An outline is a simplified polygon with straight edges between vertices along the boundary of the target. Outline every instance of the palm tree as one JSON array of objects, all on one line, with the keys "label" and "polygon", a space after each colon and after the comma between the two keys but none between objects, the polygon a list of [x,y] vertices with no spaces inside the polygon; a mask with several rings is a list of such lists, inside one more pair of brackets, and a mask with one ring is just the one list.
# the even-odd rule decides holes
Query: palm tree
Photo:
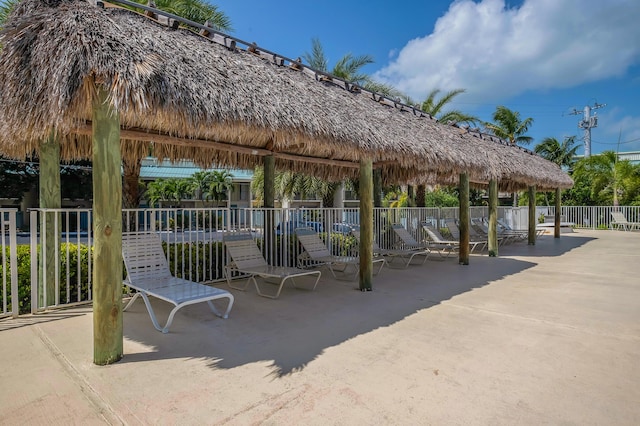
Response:
[{"label": "palm tree", "polygon": [[15,6],[17,4],[18,0],[0,0],[0,30],[2,30],[5,23],[9,15]]},{"label": "palm tree", "polygon": [[[456,124],[461,123],[466,123],[470,125],[475,124],[480,122],[479,118],[462,112],[462,111],[453,109],[453,110],[444,111],[444,107],[452,101],[457,96],[465,92],[465,89],[456,89],[446,93],[438,99],[436,99],[441,89],[433,89],[419,107],[421,110],[436,118],[443,123],[452,123]],[[425,185],[418,185],[415,192],[415,205],[418,207],[425,207],[426,188]],[[409,98],[407,98],[408,103],[415,103]]]},{"label": "palm tree", "polygon": [[203,24],[208,21],[210,26],[215,29],[221,31],[232,31],[230,19],[216,6],[209,3],[205,0],[150,0],[149,4],[155,4],[155,8],[180,16],[189,20]]},{"label": "palm tree", "polygon": [[575,136],[564,138],[564,140],[561,144],[556,138],[550,137],[544,138],[541,143],[535,146],[534,151],[544,158],[559,165],[560,167],[571,168],[575,162],[575,156],[580,145],[575,145]]},{"label": "palm tree", "polygon": [[591,184],[591,197],[600,204],[612,204],[617,207],[621,201],[625,204],[630,203],[637,194],[636,193],[638,176],[640,176],[640,166],[635,166],[628,160],[618,160],[618,155],[613,151],[605,151],[600,154],[584,158],[575,163],[573,178],[577,181],[589,181]]},{"label": "palm tree", "polygon": [[194,194],[196,198],[202,201],[206,200],[207,194],[209,188],[211,176],[209,172],[205,171],[199,171],[192,174],[188,179],[191,186],[191,190]]},{"label": "palm tree", "polygon": [[312,38],[312,50],[303,54],[303,59],[313,68],[319,71],[330,73],[335,76],[345,80],[362,86],[370,80],[369,76],[361,72],[361,68],[374,62],[373,57],[369,55],[365,55],[355,56],[350,53],[348,53],[338,60],[332,69],[329,70],[328,62],[322,46],[318,38]]},{"label": "palm tree", "polygon": [[209,173],[208,185],[206,193],[206,196],[218,202],[227,198],[227,194],[233,190],[233,180],[232,182],[233,175],[227,170],[215,170]]},{"label": "palm tree", "polygon": [[529,144],[534,138],[525,135],[534,121],[531,117],[521,120],[519,112],[513,111],[503,106],[498,106],[493,115],[493,119],[495,123],[485,123],[485,127],[495,135],[500,138],[508,140],[513,145],[520,144]]},{"label": "palm tree", "polygon": [[[281,199],[285,198],[292,199],[298,196],[304,200],[310,197],[318,197],[322,198],[324,207],[333,207],[333,196],[335,192],[340,186],[340,182],[328,182],[322,179],[316,177],[289,171],[276,172],[274,186],[275,184],[275,197]],[[256,167],[251,183],[251,190],[256,200],[262,200],[263,196],[264,180],[264,171],[262,167]],[[346,184],[349,186],[350,182]]]},{"label": "palm tree", "polygon": [[[498,106],[493,115],[493,119],[496,123],[485,123],[485,128],[496,136],[503,139],[508,140],[510,144],[514,146],[519,143],[526,144],[531,142],[533,138],[525,135],[529,128],[533,122],[533,118],[529,117],[521,121],[519,112],[513,111],[504,106]],[[515,191],[513,194],[513,206],[518,206],[518,195]]]},{"label": "palm tree", "polygon": [[166,179],[160,178],[156,180],[148,183],[146,188],[146,192],[145,194],[148,201],[150,207],[154,207],[157,203],[161,208],[161,202],[168,199],[168,196],[166,192],[166,188],[164,183]]},{"label": "palm tree", "polygon": [[[232,29],[229,18],[215,6],[204,0],[155,0],[157,1],[149,0],[149,5],[183,17],[192,21],[204,24],[207,20],[210,26],[215,29],[221,31],[231,31]],[[123,207],[128,208],[137,208],[140,200],[138,183],[143,157],[135,159],[123,159],[123,183],[124,181]]]},{"label": "palm tree", "polygon": [[357,84],[366,89],[391,98],[398,99],[408,99],[408,97],[390,85],[378,82],[374,80],[368,75],[361,72],[361,68],[369,64],[375,63],[373,57],[369,55],[365,55],[355,56],[349,53],[340,58],[331,70],[329,68],[329,63],[321,43],[318,38],[312,38],[312,50],[303,54],[302,58],[313,68],[319,71],[326,72],[343,79],[349,82]]},{"label": "palm tree", "polygon": [[479,118],[454,109],[452,110],[444,111],[444,107],[452,101],[457,96],[465,92],[465,89],[456,89],[446,93],[438,99],[435,99],[440,92],[440,89],[433,89],[428,95],[421,105],[421,110],[436,118],[441,122],[446,123],[460,123],[475,124],[480,122]]},{"label": "palm tree", "polygon": [[[319,39],[312,38],[312,52],[306,52],[302,57],[311,67],[319,71],[326,72],[367,89],[391,98],[401,99],[406,96],[391,86],[375,81],[369,76],[361,71],[362,67],[374,62],[373,56],[367,55],[355,56],[349,53],[340,58],[331,70],[329,70],[329,63]],[[303,195],[313,193],[323,199],[323,207],[333,207],[334,194],[341,186],[339,182],[326,182],[320,179],[309,176],[298,178],[286,175],[282,177],[286,186],[280,196],[291,197],[295,194]],[[347,182],[347,186],[353,183]]]}]

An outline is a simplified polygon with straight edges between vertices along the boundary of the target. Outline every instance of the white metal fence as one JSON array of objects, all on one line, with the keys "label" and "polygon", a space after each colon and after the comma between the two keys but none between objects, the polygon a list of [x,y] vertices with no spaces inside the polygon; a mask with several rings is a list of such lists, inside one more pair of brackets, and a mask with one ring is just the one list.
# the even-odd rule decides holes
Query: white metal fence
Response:
[{"label": "white metal fence", "polygon": [[[337,255],[357,254],[357,242],[349,229],[360,225],[359,208],[239,209],[217,208],[166,209],[132,209],[123,211],[123,232],[130,232],[154,230],[161,235],[172,271],[175,275],[199,282],[215,282],[224,280],[223,268],[228,260],[222,241],[224,232],[250,231],[269,263],[276,265],[306,267],[300,260],[301,248],[295,237],[295,228],[309,227],[317,231],[332,252]],[[17,232],[15,209],[1,209],[3,234],[1,238],[2,252],[0,300],[1,306],[0,317],[44,310],[56,307],[91,301],[93,260],[92,210],[88,209],[34,209],[29,212],[30,229]],[[399,242],[390,225],[399,222],[420,241],[424,238],[421,222],[429,221],[444,229],[444,219],[459,218],[459,209],[449,208],[374,208],[375,239],[381,248],[392,248]],[[629,221],[640,222],[640,207],[614,207],[564,206],[561,213],[562,220],[580,228],[606,229],[610,227],[611,210],[621,211]],[[528,207],[499,207],[497,215],[514,229],[527,230]],[[554,215],[554,207],[538,207],[537,216],[541,221]],[[488,217],[488,207],[471,207],[471,218]]]},{"label": "white metal fence", "polygon": [[0,269],[2,273],[2,280],[0,286],[0,318],[11,315],[17,317],[20,311],[19,295],[18,268],[18,255],[17,250],[16,225],[17,209],[0,209],[0,222],[2,233],[0,238],[1,248],[1,260]]}]

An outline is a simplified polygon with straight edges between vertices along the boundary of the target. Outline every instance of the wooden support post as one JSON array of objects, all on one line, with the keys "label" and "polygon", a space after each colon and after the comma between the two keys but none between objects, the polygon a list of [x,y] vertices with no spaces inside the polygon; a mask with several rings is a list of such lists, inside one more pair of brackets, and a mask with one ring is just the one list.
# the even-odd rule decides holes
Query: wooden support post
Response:
[{"label": "wooden support post", "polygon": [[498,211],[497,207],[498,201],[498,188],[496,179],[489,180],[489,204],[488,245],[489,257],[497,257],[498,255],[497,221]]},{"label": "wooden support post", "polygon": [[528,193],[529,199],[529,210],[528,241],[528,245],[535,245],[536,237],[536,227],[537,223],[536,212],[536,185],[529,187]]},{"label": "wooden support post", "polygon": [[[275,206],[275,158],[272,154],[263,158],[263,167],[264,171],[263,186],[265,217],[265,229],[263,249],[265,258],[270,264],[273,260],[276,246],[275,221],[275,211],[273,210]],[[285,226],[284,222],[281,226]]]},{"label": "wooden support post", "polygon": [[372,291],[373,253],[373,230],[374,226],[373,219],[373,189],[372,160],[366,159],[360,162],[359,190],[360,200],[360,242],[359,247],[360,253],[359,260],[360,258],[359,266],[360,270],[359,277],[359,287],[361,291]]},{"label": "wooden support post", "polygon": [[555,194],[555,206],[554,229],[554,238],[560,238],[561,220],[561,189],[556,187]]},{"label": "wooden support post", "polygon": [[464,265],[469,265],[470,249],[470,239],[469,228],[470,224],[469,209],[470,202],[469,201],[469,179],[467,173],[460,173],[459,178],[459,221],[460,239],[459,264]]},{"label": "wooden support post", "polygon": [[105,365],[119,361],[123,355],[122,282],[123,277],[122,246],[122,188],[119,117],[117,112],[112,110],[107,100],[109,94],[101,87],[97,85],[92,114],[93,132],[93,204],[94,226],[93,316],[94,339],[94,364]]},{"label": "wooden support post", "polygon": [[[38,290],[39,307],[45,307],[58,303],[55,284],[57,272],[56,257],[56,247],[60,242],[59,236],[61,231],[60,214],[56,212],[41,212],[44,216],[44,237],[45,243],[41,250]],[[48,139],[40,143],[39,156],[40,167],[39,180],[39,206],[43,209],[61,209],[60,153],[60,148],[53,131]],[[56,221],[58,228],[56,232]]]}]

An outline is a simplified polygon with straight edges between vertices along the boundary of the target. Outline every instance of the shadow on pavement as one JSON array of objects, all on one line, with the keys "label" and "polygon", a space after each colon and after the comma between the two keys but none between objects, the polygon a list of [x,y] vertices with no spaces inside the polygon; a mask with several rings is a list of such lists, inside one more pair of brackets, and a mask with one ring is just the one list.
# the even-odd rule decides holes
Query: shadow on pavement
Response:
[{"label": "shadow on pavement", "polygon": [[[341,282],[328,279],[329,273],[324,273],[316,291],[312,292],[285,287],[279,299],[271,300],[259,297],[251,286],[247,292],[233,291],[236,301],[228,320],[222,320],[212,315],[205,304],[194,305],[183,309],[179,312],[169,333],[165,335],[154,330],[143,303],[136,302],[124,315],[125,337],[151,348],[149,352],[125,353],[124,363],[176,358],[202,358],[213,368],[232,368],[250,363],[269,361],[273,363],[273,374],[276,378],[302,369],[326,349],[382,327],[387,327],[421,310],[429,308],[455,296],[532,267],[536,264],[519,260],[473,255],[468,266],[458,265],[456,258],[428,262],[421,266],[411,266],[406,269],[386,269],[374,278],[374,291],[364,293],[357,290],[357,282]],[[169,305],[155,299],[153,303],[159,318],[167,318]]]}]

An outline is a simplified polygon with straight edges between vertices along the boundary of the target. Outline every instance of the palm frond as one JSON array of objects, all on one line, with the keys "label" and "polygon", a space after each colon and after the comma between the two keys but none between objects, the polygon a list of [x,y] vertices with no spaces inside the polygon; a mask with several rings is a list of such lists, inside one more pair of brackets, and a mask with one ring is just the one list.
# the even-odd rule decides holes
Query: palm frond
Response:
[{"label": "palm frond", "polygon": [[313,37],[312,42],[312,48],[311,52],[306,52],[301,56],[307,63],[311,67],[317,70],[326,72],[328,69],[328,61],[325,55],[324,50],[321,43],[319,39]]}]

